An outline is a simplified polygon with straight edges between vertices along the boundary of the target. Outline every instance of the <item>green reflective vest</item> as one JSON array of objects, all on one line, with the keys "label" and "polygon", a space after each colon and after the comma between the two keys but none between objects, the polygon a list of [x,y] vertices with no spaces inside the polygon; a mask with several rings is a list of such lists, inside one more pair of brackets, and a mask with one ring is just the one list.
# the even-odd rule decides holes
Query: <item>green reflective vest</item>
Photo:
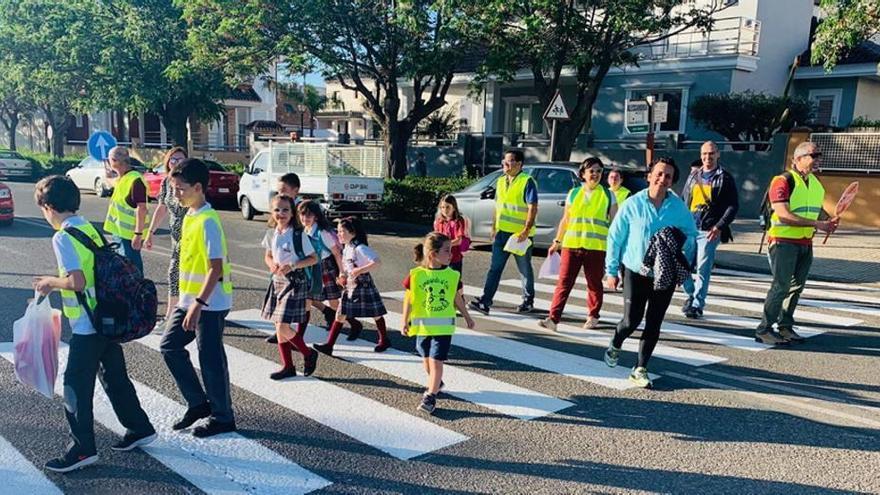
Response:
[{"label": "green reflective vest", "polygon": [[600,184],[590,193],[589,198],[584,194],[584,186],[578,186],[572,190],[573,200],[568,207],[568,224],[562,242],[562,247],[570,249],[585,249],[602,251],[606,250],[608,230],[610,226],[609,207],[610,209],[611,195],[610,191]]},{"label": "green reflective vest", "polygon": [[[205,235],[205,222],[211,218],[221,226],[219,217],[214,209],[208,208],[194,215],[187,214],[184,218],[180,247],[180,259],[179,290],[182,295],[198,296],[205,284],[210,268],[210,260]],[[223,260],[222,275],[215,290],[221,290],[227,294],[232,294],[231,266],[228,260],[228,252],[225,234],[221,228],[221,238],[223,253]]]},{"label": "green reflective vest", "polygon": [[456,309],[454,303],[460,277],[458,272],[448,267],[441,270],[434,270],[423,267],[417,267],[410,271],[411,310],[409,324],[412,335],[430,336],[451,335],[455,332]]},{"label": "green reflective vest", "polygon": [[[111,197],[106,218],[103,227],[106,232],[127,240],[133,239],[136,225],[136,208],[130,207],[126,201],[135,182],[139,180],[143,183],[146,189],[146,184],[141,174],[135,170],[131,170],[118,180],[114,188],[113,193]],[[149,225],[149,216],[147,215],[144,221],[144,228]]]},{"label": "green reflective vest", "polygon": [[[528,182],[535,180],[529,175],[521,171],[509,184],[504,173],[498,180],[496,186],[496,210],[495,225],[497,231],[516,234],[522,231],[526,224],[528,216],[528,205],[524,199],[525,190]],[[533,224],[528,235],[532,238],[535,234],[536,229]]]},{"label": "green reflective vest", "polygon": [[[74,238],[65,232],[61,231],[61,235],[69,236],[75,249],[86,282],[83,291],[90,310],[94,310],[97,304],[95,288],[95,280],[94,253]],[[74,320],[83,316],[83,309],[78,301],[76,292],[62,289],[61,293],[63,314],[70,320]],[[104,239],[96,229],[89,222],[81,226],[74,227],[87,235],[99,246],[104,245]],[[59,268],[59,277],[69,276]]]},{"label": "green reflective vest", "polygon": [[[795,186],[789,199],[789,208],[791,212],[798,216],[812,220],[818,219],[822,206],[825,194],[824,188],[818,179],[811,173],[808,177],[808,185],[797,171],[791,171]],[[775,212],[771,216],[768,234],[770,238],[793,239],[811,239],[815,231],[815,227],[807,227],[793,226],[783,223]],[[777,176],[774,180],[784,176]]]},{"label": "green reflective vest", "polygon": [[631,195],[631,191],[624,186],[620,186],[616,191],[611,191],[615,194],[616,202],[619,208],[626,199]]}]

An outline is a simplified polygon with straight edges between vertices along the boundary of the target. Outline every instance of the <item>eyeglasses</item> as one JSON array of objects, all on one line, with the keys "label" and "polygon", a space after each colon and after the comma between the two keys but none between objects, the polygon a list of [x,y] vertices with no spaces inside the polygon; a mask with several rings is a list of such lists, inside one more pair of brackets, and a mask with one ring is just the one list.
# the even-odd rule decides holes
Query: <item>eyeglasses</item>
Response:
[{"label": "eyeglasses", "polygon": [[184,158],[175,158],[173,157],[169,159],[169,163],[172,164],[176,164],[181,162],[184,161]]},{"label": "eyeglasses", "polygon": [[506,161],[502,161],[502,165],[511,166],[518,163],[520,162],[510,161],[504,160]]},{"label": "eyeglasses", "polygon": [[813,152],[803,156],[809,156],[814,159],[820,158],[824,155],[823,154],[822,152]]},{"label": "eyeglasses", "polygon": [[276,213],[288,213],[291,211],[290,208],[275,208],[273,211]]}]

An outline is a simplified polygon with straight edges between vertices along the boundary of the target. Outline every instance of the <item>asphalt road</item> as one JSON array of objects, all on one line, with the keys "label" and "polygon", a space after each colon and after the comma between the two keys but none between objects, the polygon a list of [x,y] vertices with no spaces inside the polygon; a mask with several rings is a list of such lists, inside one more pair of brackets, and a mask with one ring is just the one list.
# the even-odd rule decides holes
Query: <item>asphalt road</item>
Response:
[{"label": "asphalt road", "polygon": [[[423,387],[412,341],[391,330],[395,352],[376,356],[367,341],[345,346],[338,359],[321,356],[315,376],[273,383],[263,373],[276,367],[276,347],[266,344],[252,313],[260,308],[267,280],[259,244],[265,230],[263,221],[243,221],[237,211],[221,211],[234,265],[234,310],[226,334],[239,434],[197,443],[188,434],[171,432],[167,423],[185,407],[151,336],[124,346],[130,375],[138,383],[140,398],[161,432],[161,441],[145,449],[121,454],[108,450],[120,431],[106,402],[95,402],[100,463],[64,476],[41,470],[44,461],[61,453],[66,442],[66,425],[59,396],[49,400],[17,382],[10,361],[0,358],[0,464],[11,493],[308,493],[653,493],[880,493],[880,387],[878,378],[880,291],[866,287],[812,284],[800,313],[810,340],[791,349],[762,349],[749,339],[767,286],[763,275],[727,273],[713,281],[706,321],[686,321],[672,308],[649,371],[657,376],[653,391],[629,388],[625,379],[636,355],[624,351],[619,368],[609,369],[600,361],[621,303],[617,294],[607,296],[602,329],[582,331],[583,297],[575,293],[570,301],[564,332],[555,335],[536,326],[541,313],[521,318],[508,314],[519,301],[516,271],[510,262],[491,318],[477,317],[477,332],[460,331],[454,339],[445,393],[433,418],[415,412]],[[33,184],[12,182],[17,218],[13,226],[0,229],[0,347],[8,357],[13,321],[23,315],[34,275],[55,273],[51,233],[32,201]],[[401,312],[397,291],[411,263],[410,252],[424,228],[372,221],[370,241],[385,263],[375,277],[391,313]],[[169,243],[165,234],[145,257],[146,273],[164,293]],[[465,257],[465,285],[478,292],[488,267],[488,250],[479,246]],[[103,221],[107,200],[84,193],[82,213],[94,222]],[[539,286],[539,308],[552,297]],[[324,330],[314,328],[308,340],[323,338]],[[362,339],[375,342],[375,332],[365,331]],[[399,328],[391,315],[388,328]]]}]

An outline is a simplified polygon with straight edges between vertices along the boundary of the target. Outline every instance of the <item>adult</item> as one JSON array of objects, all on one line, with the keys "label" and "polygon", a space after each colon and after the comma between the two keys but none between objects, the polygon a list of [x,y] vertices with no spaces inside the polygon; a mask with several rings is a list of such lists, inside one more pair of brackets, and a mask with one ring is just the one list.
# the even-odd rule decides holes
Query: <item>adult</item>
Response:
[{"label": "adult", "polygon": [[[776,345],[805,340],[794,331],[794,314],[800,295],[804,288],[813,259],[812,240],[816,229],[830,233],[835,231],[840,220],[835,216],[825,220],[819,220],[825,193],[824,188],[813,172],[821,162],[822,153],[815,143],[805,142],[798,145],[793,154],[793,166],[791,170],[773,178],[768,193],[772,211],[768,233],[768,254],[773,278],[765,300],[761,322],[756,330],[755,340],[767,344]],[[777,331],[773,331],[773,324],[777,324]]]},{"label": "adult", "polygon": [[538,208],[538,195],[536,182],[530,175],[523,173],[524,154],[521,149],[506,151],[502,163],[503,173],[497,181],[495,191],[495,215],[491,233],[493,241],[490,268],[485,281],[483,295],[468,304],[471,309],[488,315],[504,269],[511,253],[503,249],[512,236],[519,242],[530,241],[528,247],[522,255],[514,254],[515,261],[522,278],[523,303],[516,310],[523,313],[532,311],[535,293],[534,284],[534,271],[531,263],[533,244],[532,240],[535,234],[535,224]]},{"label": "adult", "polygon": [[684,202],[669,189],[678,180],[679,171],[672,158],[663,157],[653,162],[648,175],[648,188],[635,194],[622,205],[609,230],[608,247],[605,260],[606,285],[609,289],[618,287],[618,274],[622,264],[624,301],[623,315],[604,357],[607,366],[616,367],[623,342],[637,329],[644,317],[645,325],[642,331],[637,363],[629,378],[637,386],[649,388],[652,384],[647,371],[648,362],[659,339],[660,328],[675,290],[675,284],[668,288],[656,289],[654,277],[640,274],[650,242],[655,233],[666,227],[676,227],[687,237],[683,245],[686,259],[692,259],[697,233],[693,218]]},{"label": "adult", "polygon": [[632,194],[630,190],[623,185],[623,178],[621,169],[617,167],[613,167],[608,173],[607,180],[609,188],[615,196],[616,202],[618,207]]},{"label": "adult", "polygon": [[701,167],[693,169],[684,185],[682,198],[692,213],[698,230],[695,269],[695,274],[685,279],[683,288],[688,297],[682,307],[682,313],[689,318],[700,318],[703,314],[716,252],[718,245],[732,240],[730,225],[734,220],[739,208],[737,187],[733,176],[718,164],[720,153],[715,143],[707,140],[700,148]]},{"label": "adult", "polygon": [[168,298],[164,320],[157,322],[157,327],[164,327],[165,321],[169,320],[177,303],[179,295],[179,286],[180,242],[183,223],[187,209],[181,205],[173,193],[170,183],[171,174],[187,157],[186,149],[178,146],[170,149],[164,154],[163,161],[165,176],[162,181],[157,200],[158,205],[155,210],[147,233],[144,245],[148,250],[152,249],[154,233],[168,215],[171,240],[171,247],[172,253],[167,273],[168,283]]},{"label": "adult", "polygon": [[133,169],[131,165],[128,150],[120,146],[115,146],[109,151],[108,158],[110,169],[115,173],[114,177],[107,179],[114,187],[109,203],[106,219],[103,225],[103,230],[112,236],[112,241],[119,246],[118,252],[133,262],[143,274],[143,267],[141,251],[144,239],[144,229],[148,223],[147,210],[147,185],[140,172]]},{"label": "adult", "polygon": [[555,331],[579,272],[583,269],[588,288],[587,305],[589,314],[582,328],[592,329],[598,326],[603,297],[602,282],[608,230],[612,220],[617,211],[616,196],[600,183],[603,172],[603,164],[599,158],[591,157],[583,161],[579,167],[578,176],[584,184],[574,188],[568,193],[562,218],[558,227],[556,238],[548,251],[551,255],[561,249],[560,271],[548,317],[539,322],[540,326]]}]

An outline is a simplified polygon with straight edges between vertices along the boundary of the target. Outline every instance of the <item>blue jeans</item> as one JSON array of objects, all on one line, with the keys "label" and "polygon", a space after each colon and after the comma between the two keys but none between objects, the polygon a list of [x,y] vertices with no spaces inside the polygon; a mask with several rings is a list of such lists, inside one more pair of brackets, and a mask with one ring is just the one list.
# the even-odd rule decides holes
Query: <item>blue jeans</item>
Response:
[{"label": "blue jeans", "polygon": [[126,240],[112,234],[112,242],[118,244],[119,246],[117,250],[118,253],[133,262],[142,275],[144,273],[141,252],[138,250],[133,249],[131,240]]},{"label": "blue jeans", "polygon": [[[486,278],[484,292],[479,300],[488,306],[492,306],[494,296],[497,291],[503,271],[511,254],[503,249],[508,240],[513,234],[506,232],[497,232],[492,247],[492,254],[490,268]],[[531,262],[533,247],[533,243],[522,256],[513,255],[518,269],[522,277],[522,283],[523,303],[532,304],[535,296],[533,267]]]},{"label": "blue jeans", "polygon": [[711,273],[717,248],[720,243],[720,236],[713,241],[708,241],[707,237],[708,231],[699,231],[696,242],[697,246],[696,255],[696,272],[693,277],[687,277],[684,281],[683,288],[688,297],[692,299],[692,307],[700,309],[704,309],[710,280]]}]

